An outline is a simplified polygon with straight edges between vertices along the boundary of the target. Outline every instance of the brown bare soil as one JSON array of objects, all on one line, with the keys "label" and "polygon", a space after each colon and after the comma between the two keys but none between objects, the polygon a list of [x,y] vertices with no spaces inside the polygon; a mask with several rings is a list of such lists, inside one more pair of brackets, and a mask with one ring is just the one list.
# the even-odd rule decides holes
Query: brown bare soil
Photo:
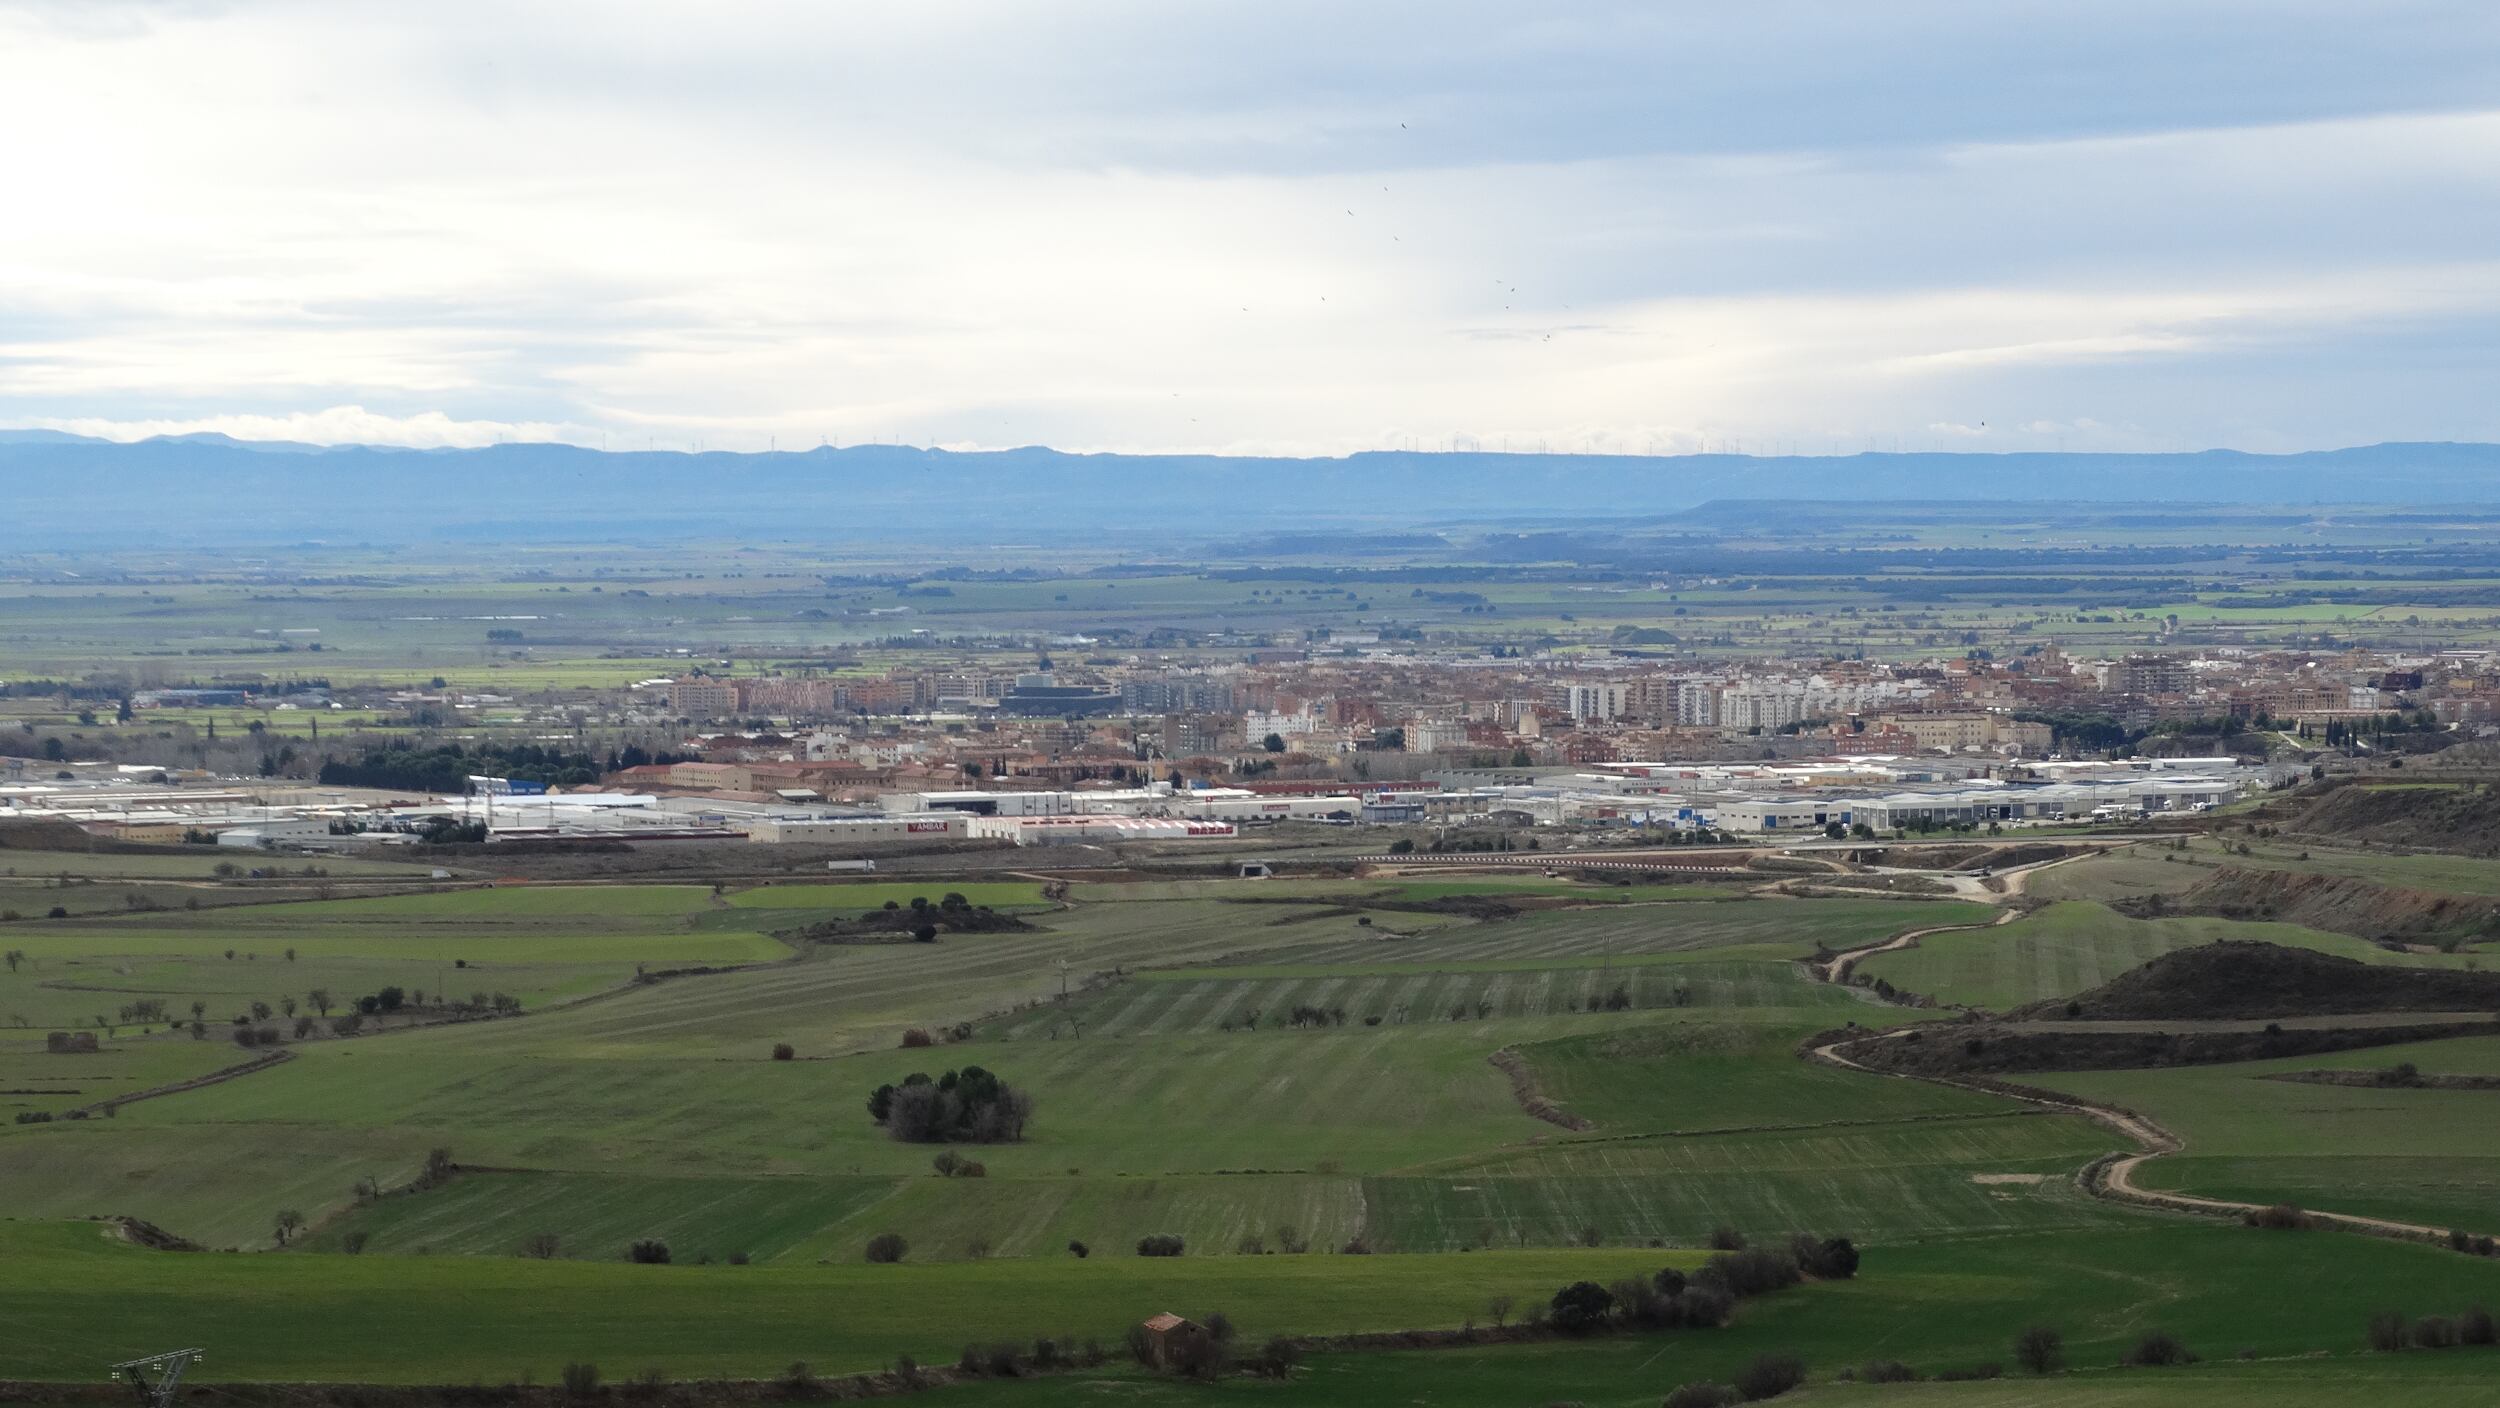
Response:
[{"label": "brown bare soil", "polygon": [[[2184,892],[2163,902],[2161,913],[2189,912],[2243,920],[2274,920],[2380,941],[2418,943],[2483,932],[2500,919],[2500,897],[2455,894],[2383,885],[2359,877],[2314,874],[2222,865]],[[2136,900],[2113,906],[2142,918],[2154,913],[2147,901]]]},{"label": "brown bare soil", "polygon": [[2500,789],[2469,784],[2444,787],[2372,787],[2355,783],[2328,786],[2306,805],[2279,822],[2285,835],[2348,844],[2355,841],[2471,856],[2500,857]]}]

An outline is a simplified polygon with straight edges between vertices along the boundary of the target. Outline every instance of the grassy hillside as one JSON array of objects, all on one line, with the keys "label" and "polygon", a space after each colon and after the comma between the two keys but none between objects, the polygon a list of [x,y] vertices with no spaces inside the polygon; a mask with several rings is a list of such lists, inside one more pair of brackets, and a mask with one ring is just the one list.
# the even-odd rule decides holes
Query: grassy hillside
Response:
[{"label": "grassy hillside", "polygon": [[2382,1069],[2409,1060],[2425,1073],[2486,1074],[2500,1072],[2500,1038],[2471,1037],[2316,1057],[2194,1068],[2066,1074],[2039,1078],[2037,1083],[2142,1110],[2184,1138],[2186,1152],[2151,1161],[2138,1177],[2149,1186],[2242,1201],[2279,1201],[2500,1235],[2500,1094],[2488,1091],[2323,1086],[2266,1079],[2274,1075],[2323,1068]]},{"label": "grassy hillside", "polygon": [[2162,954],[2227,939],[2253,940],[2309,949],[2374,963],[2459,961],[2443,955],[2402,956],[2354,938],[2290,925],[2189,917],[2142,920],[2124,916],[2099,904],[2072,901],[2052,904],[2007,925],[1925,937],[1913,947],[1863,959],[1857,972],[1943,1003],[2003,1011],[2031,1002],[2070,996],[2098,986]]}]

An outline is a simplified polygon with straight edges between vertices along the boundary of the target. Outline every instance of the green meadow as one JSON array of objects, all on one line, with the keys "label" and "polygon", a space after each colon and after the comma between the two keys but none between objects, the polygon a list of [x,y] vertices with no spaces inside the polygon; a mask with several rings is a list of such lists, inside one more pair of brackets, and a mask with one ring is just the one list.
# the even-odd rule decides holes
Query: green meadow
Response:
[{"label": "green meadow", "polygon": [[[568,1359],[679,1376],[871,1369],[901,1355],[949,1363],[967,1341],[1119,1335],[1145,1313],[1225,1311],[1254,1336],[1463,1326],[1563,1285],[1690,1263],[1719,1228],[1774,1242],[1799,1229],[1849,1235],[1867,1250],[1864,1275],[1751,1302],[1730,1330],[1314,1358],[1290,1385],[1219,1384],[1287,1402],[1653,1403],[1666,1388],[1780,1347],[1809,1360],[1814,1402],[1892,1401],[1830,1378],[1875,1356],[1941,1369],[1995,1357],[2026,1322],[2063,1324],[2080,1369],[2152,1324],[2186,1336],[2213,1362],[2176,1378],[2253,1394],[2270,1357],[2324,1352],[2341,1373],[2381,1370],[2358,1350],[2360,1320],[2391,1295],[2425,1308],[2500,1296],[2500,1264],[2336,1234],[2273,1234],[2126,1209],[2085,1195],[2075,1172],[2124,1142],[2092,1122],[1985,1094],[1822,1067],[1797,1049],[1815,1031],[1933,1018],[1814,981],[1801,959],[1993,913],[1969,902],[1768,898],[1650,886],[1490,919],[1363,906],[1522,888],[1179,880],[1085,885],[1054,907],[1031,881],[799,884],[715,893],[709,885],[514,885],[26,923],[10,931],[28,957],[0,992],[39,1017],[22,1037],[0,1028],[0,1115],[50,1113],[218,1071],[250,1056],[216,1030],[219,1013],[313,987],[519,994],[522,1016],[442,1025],[404,1014],[358,1036],[289,1042],[284,1063],[93,1118],[0,1127],[0,1319],[29,1330],[0,1351],[0,1377],[79,1378],[128,1340],[210,1342],[235,1378],[543,1381]],[[2353,1211],[2461,1214],[2491,1190],[2482,1093],[2302,1086],[2227,1067],[2046,1078],[2151,1112],[2190,1141],[2143,1176],[2229,1197],[2263,1192]],[[1927,963],[1940,987],[2000,999],[2073,990],[2175,946],[2264,926],[2125,920],[2095,905],[2058,904],[2009,926],[1935,936],[1872,964]],[[1033,1096],[1026,1140],[965,1149],[983,1176],[947,1177],[866,1115],[876,1085],[980,1064]],[[951,892],[1020,915],[1030,928],[899,943],[785,943],[795,926]],[[39,1029],[132,994],[206,1005],[210,1039],[109,1021],[96,1054],[47,1054]],[[1092,1373],[942,1391],[945,1401],[1161,1401],[1170,1387],[1110,1365]],[[2500,1068],[2495,1038],[2346,1055],[2333,1065],[2411,1058],[2434,1074]],[[234,1255],[143,1252],[75,1218],[132,1215]],[[910,1243],[903,1266],[865,1265],[863,1247],[884,1232]],[[406,1192],[435,1149],[461,1166],[447,1181]],[[674,1265],[628,1265],[628,1246],[664,1240]],[[1136,1256],[1146,1234],[1182,1237],[1179,1259]],[[2081,1374],[2037,1384],[2041,1403],[2074,1401]],[[1569,902],[1582,886],[1530,884],[1538,899]],[[281,1211],[309,1225],[278,1251]]]},{"label": "green meadow", "polygon": [[2164,953],[2224,940],[2256,941],[2315,950],[2364,962],[2446,964],[2462,961],[2446,955],[2400,955],[2359,939],[2284,923],[2236,921],[2202,916],[2136,920],[2094,902],[2068,901],[2051,904],[2005,926],[1923,937],[1914,947],[1868,957],[1856,972],[1947,1004],[1997,1011],[2088,991]]}]

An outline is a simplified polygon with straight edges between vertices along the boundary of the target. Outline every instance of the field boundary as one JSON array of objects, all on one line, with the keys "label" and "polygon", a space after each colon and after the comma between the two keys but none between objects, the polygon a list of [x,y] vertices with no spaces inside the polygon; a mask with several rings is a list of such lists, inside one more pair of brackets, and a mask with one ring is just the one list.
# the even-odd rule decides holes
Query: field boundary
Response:
[{"label": "field boundary", "polygon": [[122,1106],[145,1100],[196,1090],[250,1075],[296,1059],[294,1050],[279,1050],[261,1055],[250,1060],[188,1079],[72,1107],[68,1116],[73,1119],[88,1117],[99,1111],[108,1115]]},{"label": "field boundary", "polygon": [[1590,1120],[1569,1111],[1545,1096],[1539,1086],[1531,1063],[1515,1047],[1505,1046],[1492,1053],[1486,1060],[1508,1077],[1513,1096],[1523,1111],[1532,1117],[1575,1133],[1589,1131],[1596,1127]]}]

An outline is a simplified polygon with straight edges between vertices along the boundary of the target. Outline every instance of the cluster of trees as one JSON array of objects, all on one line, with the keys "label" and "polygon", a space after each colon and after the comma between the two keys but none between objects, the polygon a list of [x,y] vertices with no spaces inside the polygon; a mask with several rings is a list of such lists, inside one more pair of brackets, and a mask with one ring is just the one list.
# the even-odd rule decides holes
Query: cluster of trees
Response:
[{"label": "cluster of trees", "polygon": [[[2375,742],[2396,734],[2411,732],[2438,732],[2443,727],[2429,710],[2422,710],[2410,715],[2400,713],[2378,714],[2356,722],[2330,721],[2323,728],[2323,742],[2330,747],[2343,747],[2365,739]],[[2311,725],[2303,724],[2299,732],[2302,737],[2316,736]]]},{"label": "cluster of trees", "polygon": [[999,1143],[1020,1141],[1034,1111],[1033,1099],[979,1066],[968,1066],[959,1071],[948,1071],[933,1081],[925,1072],[908,1074],[899,1085],[881,1085],[868,1097],[867,1108],[873,1120],[899,1142],[930,1143],[956,1142]]},{"label": "cluster of trees", "polygon": [[[1588,1334],[1611,1326],[1633,1329],[1723,1326],[1739,1300],[1796,1285],[1804,1279],[1837,1280],[1854,1278],[1861,1257],[1849,1238],[1795,1234],[1785,1248],[1746,1247],[1741,1236],[1724,1228],[1711,1239],[1722,1248],[1691,1276],[1667,1267],[1649,1277],[1624,1278],[1607,1287],[1588,1281],[1574,1282],[1555,1293],[1546,1312],[1549,1325],[1566,1334]],[[1494,1306],[1497,1321],[1507,1316],[1509,1305],[1505,1301]]]},{"label": "cluster of trees", "polygon": [[2490,1309],[2478,1303],[2459,1316],[2431,1315],[2409,1320],[2405,1313],[2390,1310],[2372,1317],[2367,1328],[2367,1340],[2372,1349],[2383,1352],[2395,1352],[2407,1349],[2439,1349],[2463,1346],[2484,1348],[2500,1342],[2500,1330]]},{"label": "cluster of trees", "polygon": [[[275,1011],[292,1020],[292,1038],[299,1041],[315,1036],[325,1020],[333,1036],[350,1037],[361,1031],[368,1018],[380,1018],[428,1007],[424,990],[410,990],[392,984],[343,1005],[347,1009],[332,1017],[332,1009],[342,1005],[327,988],[311,988],[302,1003],[314,1011],[300,1014],[296,998],[281,998]],[[245,1048],[280,1044],[284,1039],[269,1002],[255,1001],[232,1019],[234,1041]],[[521,1011],[521,1000],[506,993],[478,990],[463,999],[437,993],[431,1010],[463,1016],[510,1015]],[[194,1000],[189,1030],[194,1039],[206,1039],[205,1002]]]},{"label": "cluster of trees", "polygon": [[440,745],[423,749],[402,743],[366,749],[358,758],[327,760],[316,775],[323,784],[456,794],[464,791],[470,775],[496,776],[557,786],[579,786],[597,781],[604,773],[629,767],[685,761],[685,755],[651,752],[635,744],[600,755],[530,744]]}]

